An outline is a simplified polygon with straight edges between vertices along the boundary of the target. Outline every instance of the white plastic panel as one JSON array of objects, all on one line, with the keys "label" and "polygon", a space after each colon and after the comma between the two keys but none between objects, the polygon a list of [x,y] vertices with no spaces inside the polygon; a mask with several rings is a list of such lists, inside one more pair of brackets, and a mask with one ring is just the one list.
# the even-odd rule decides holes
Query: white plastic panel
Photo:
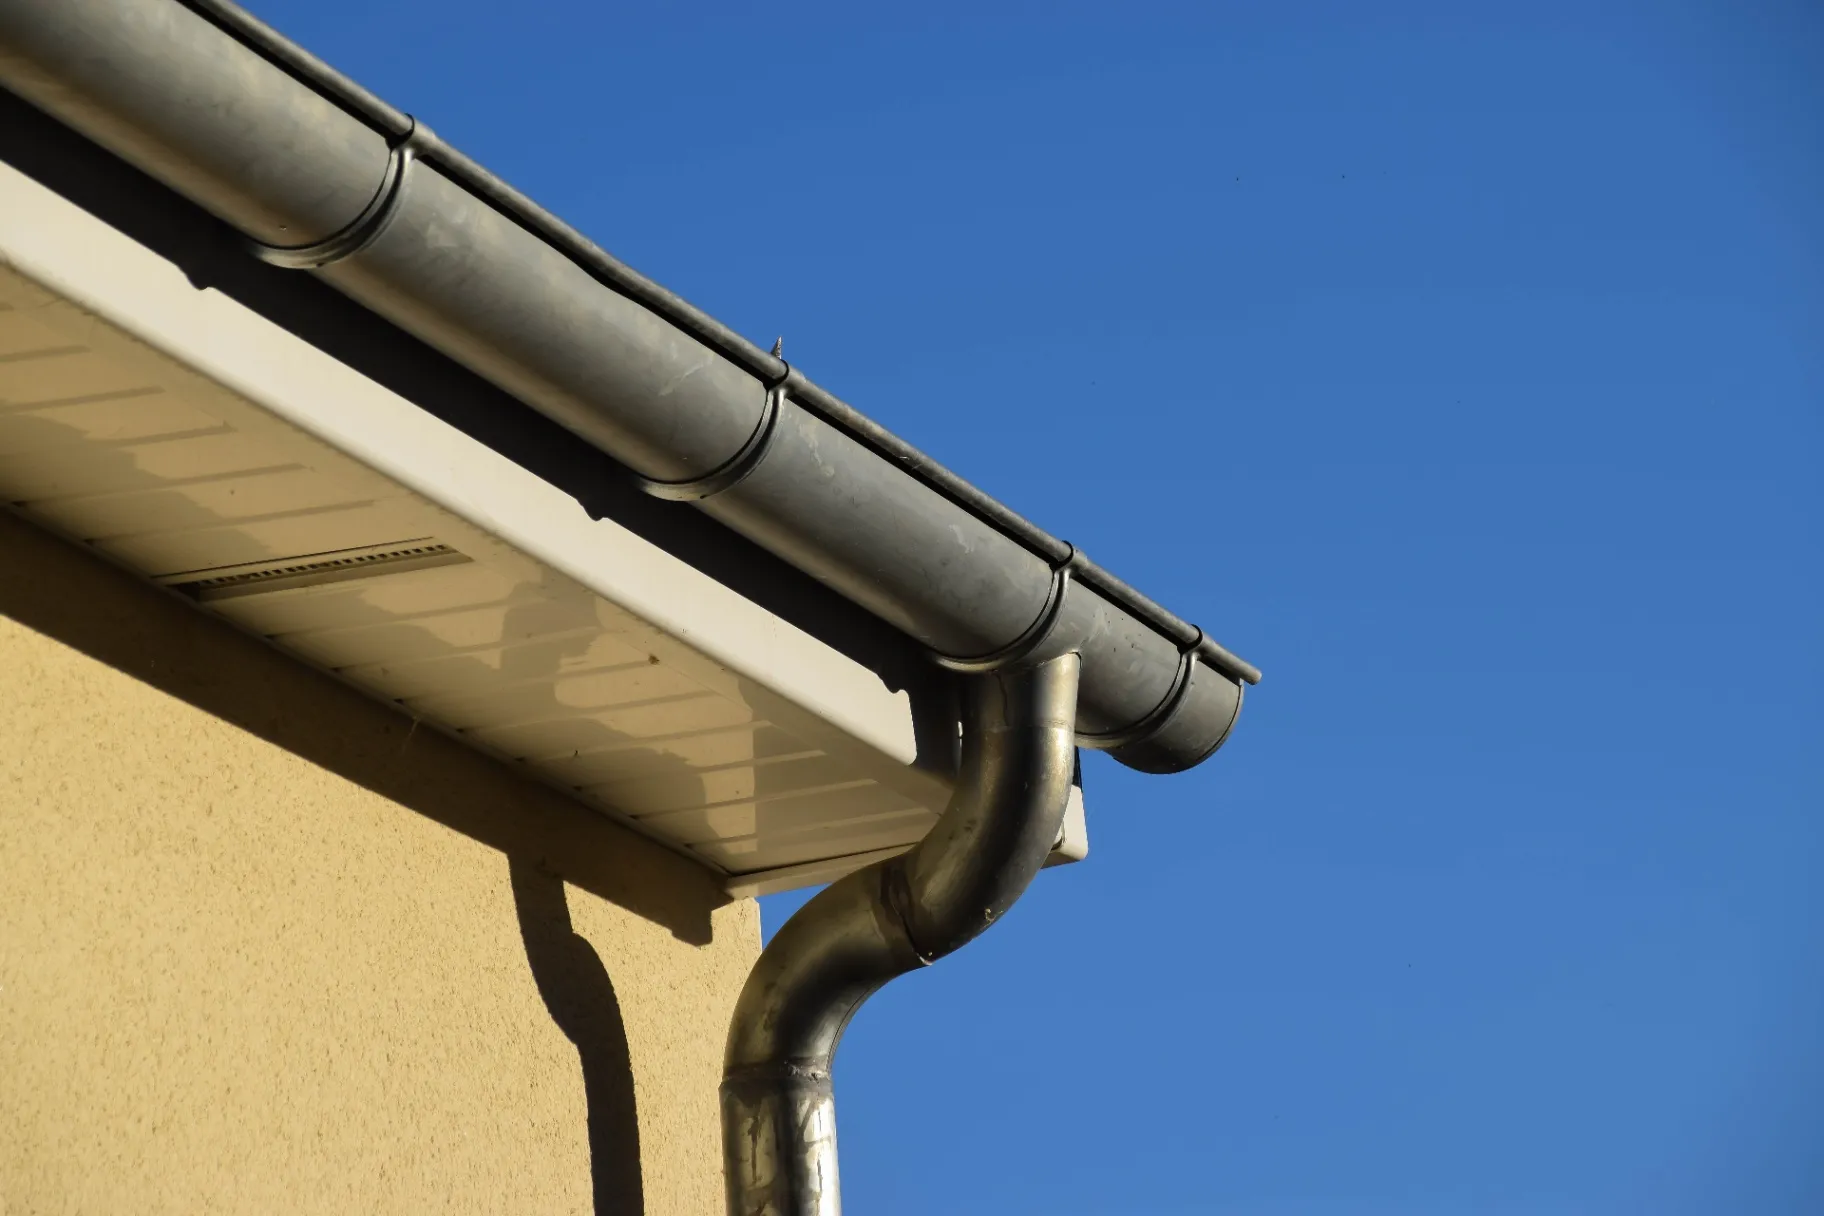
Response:
[{"label": "white plastic panel", "polygon": [[[222,575],[296,568],[324,573],[204,594],[200,605],[326,669],[731,875],[731,889],[748,893],[827,879],[921,838],[949,793],[946,780],[916,766],[909,705],[864,668],[609,521],[590,520],[569,497],[234,302],[192,285],[173,265],[0,165],[0,496],[23,513],[177,589]],[[429,546],[448,564],[396,563],[388,555]]]}]

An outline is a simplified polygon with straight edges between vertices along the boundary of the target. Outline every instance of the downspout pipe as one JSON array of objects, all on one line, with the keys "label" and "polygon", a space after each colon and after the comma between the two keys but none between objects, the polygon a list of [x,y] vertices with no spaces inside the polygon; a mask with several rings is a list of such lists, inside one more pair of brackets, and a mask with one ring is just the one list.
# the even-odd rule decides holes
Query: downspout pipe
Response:
[{"label": "downspout pipe", "polygon": [[[1077,740],[1143,772],[1176,772],[1200,763],[1224,742],[1257,670],[1184,621],[874,424],[791,367],[628,268],[398,111],[223,0],[5,0],[0,3],[0,84],[173,189],[235,230],[247,255],[319,279],[614,457],[644,491],[705,513],[896,627],[946,666],[968,674],[1074,651],[1083,661]],[[1163,459],[1220,477],[1222,456],[1180,452],[1176,436],[1162,436]],[[953,391],[937,370],[933,391]]]},{"label": "downspout pipe", "polygon": [[738,1000],[727,1042],[721,1097],[729,1216],[841,1216],[831,1067],[842,1034],[863,1002],[886,983],[958,949],[990,927],[1024,892],[1057,840],[1073,778],[1075,721],[1080,663],[1069,653],[1038,664],[970,677],[963,688],[961,766],[954,796],[936,825],[912,851],[852,873],[819,893],[783,925],[761,954]]}]

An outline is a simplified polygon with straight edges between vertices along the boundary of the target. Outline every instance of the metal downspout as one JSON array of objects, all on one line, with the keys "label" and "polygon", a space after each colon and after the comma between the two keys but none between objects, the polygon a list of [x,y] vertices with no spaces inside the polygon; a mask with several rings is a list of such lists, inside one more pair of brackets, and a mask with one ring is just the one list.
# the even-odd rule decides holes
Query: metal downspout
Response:
[{"label": "metal downspout", "polygon": [[729,1216],[840,1216],[831,1066],[843,1031],[861,1004],[888,981],[958,949],[992,925],[1023,893],[1056,841],[1072,784],[1079,658],[1068,654],[1030,666],[973,676],[965,684],[961,764],[956,791],[936,825],[912,851],[845,876],[811,900],[781,928],[754,965],[731,1019],[721,1093]]}]

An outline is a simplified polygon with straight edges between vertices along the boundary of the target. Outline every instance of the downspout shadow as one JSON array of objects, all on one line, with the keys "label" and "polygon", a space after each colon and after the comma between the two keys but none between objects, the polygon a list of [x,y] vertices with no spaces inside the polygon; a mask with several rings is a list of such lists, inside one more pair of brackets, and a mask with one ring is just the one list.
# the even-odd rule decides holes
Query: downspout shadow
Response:
[{"label": "downspout shadow", "polygon": [[509,856],[510,877],[521,936],[535,985],[552,1019],[576,1047],[583,1070],[595,1216],[644,1216],[638,1123],[629,1045],[618,1000],[609,973],[590,943],[573,929],[563,880],[529,858]]}]

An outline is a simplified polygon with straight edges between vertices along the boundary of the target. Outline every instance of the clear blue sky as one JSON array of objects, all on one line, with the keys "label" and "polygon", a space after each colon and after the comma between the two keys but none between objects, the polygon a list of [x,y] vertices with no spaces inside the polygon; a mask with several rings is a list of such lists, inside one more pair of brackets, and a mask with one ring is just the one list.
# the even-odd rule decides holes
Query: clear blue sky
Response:
[{"label": "clear blue sky", "polygon": [[[808,373],[1204,627],[1267,671],[1227,749],[1191,775],[1147,779],[1096,757],[1087,764],[1093,858],[1050,874],[994,934],[875,998],[852,1028],[837,1070],[846,1200],[853,1214],[1404,1216],[1824,1213],[1824,588],[1824,9],[1805,3],[1254,4],[621,4],[262,0],[254,9],[432,126],[637,266],[762,342],[780,333]],[[773,928],[796,901],[765,904]]]}]

